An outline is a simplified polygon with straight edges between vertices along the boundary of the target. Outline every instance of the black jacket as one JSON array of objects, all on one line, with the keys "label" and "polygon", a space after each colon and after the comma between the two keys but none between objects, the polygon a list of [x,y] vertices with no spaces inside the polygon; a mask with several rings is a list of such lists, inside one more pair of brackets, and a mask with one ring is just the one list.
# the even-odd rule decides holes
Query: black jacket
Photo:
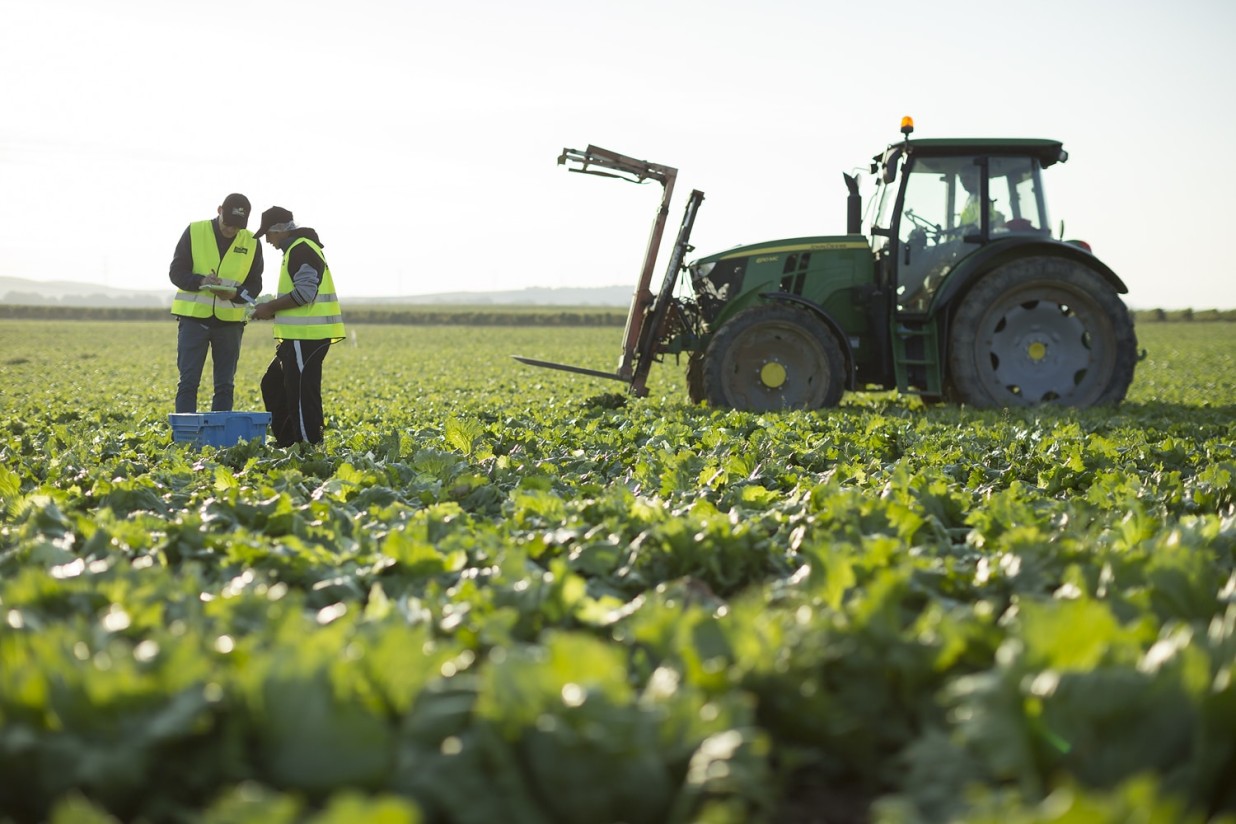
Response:
[{"label": "black jacket", "polygon": [[[205,273],[193,273],[193,260],[190,230],[187,226],[176,247],[169,271],[169,279],[180,290],[191,292],[200,291]],[[255,299],[260,295],[263,287],[263,276],[264,264],[261,243],[257,242],[254,247],[255,251],[249,274],[238,290],[238,296],[232,302],[239,305],[245,302],[239,296],[239,292],[245,292],[251,297]],[[221,258],[232,245],[232,239],[224,237],[220,230],[219,221],[217,217],[211,221]],[[228,323],[212,317],[205,319],[194,319],[209,323]]]}]

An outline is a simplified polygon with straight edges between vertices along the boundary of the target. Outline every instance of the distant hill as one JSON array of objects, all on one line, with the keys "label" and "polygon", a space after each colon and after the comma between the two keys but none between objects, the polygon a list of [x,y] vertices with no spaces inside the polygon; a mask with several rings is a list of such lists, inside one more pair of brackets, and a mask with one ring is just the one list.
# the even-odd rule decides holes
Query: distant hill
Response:
[{"label": "distant hill", "polygon": [[170,307],[173,295],[172,290],[136,290],[110,287],[98,284],[64,281],[39,281],[10,277],[0,277],[0,304],[24,305],[159,307]]},{"label": "distant hill", "polygon": [[[484,305],[507,306],[577,306],[629,307],[634,287],[628,286],[551,288],[538,287],[496,292],[456,292],[406,296],[353,297],[344,299],[356,305]],[[0,304],[23,305],[169,307],[174,296],[171,287],[165,290],[133,290],[69,281],[39,281],[10,277],[0,277]]]},{"label": "distant hill", "polygon": [[531,287],[520,290],[492,292],[457,292],[398,297],[381,297],[377,298],[357,297],[352,301],[359,304],[396,303],[423,305],[501,305],[572,306],[576,307],[597,306],[629,307],[634,291],[633,286],[610,286],[606,287],[565,287],[559,288]]}]

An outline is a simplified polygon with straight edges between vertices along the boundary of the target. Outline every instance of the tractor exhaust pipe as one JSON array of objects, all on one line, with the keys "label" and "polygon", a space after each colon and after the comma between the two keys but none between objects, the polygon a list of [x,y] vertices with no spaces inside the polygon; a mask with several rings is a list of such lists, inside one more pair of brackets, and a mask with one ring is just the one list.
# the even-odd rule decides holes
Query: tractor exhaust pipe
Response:
[{"label": "tractor exhaust pipe", "polygon": [[847,173],[842,173],[848,190],[847,205],[847,234],[862,234],[862,209],[857,177]]}]

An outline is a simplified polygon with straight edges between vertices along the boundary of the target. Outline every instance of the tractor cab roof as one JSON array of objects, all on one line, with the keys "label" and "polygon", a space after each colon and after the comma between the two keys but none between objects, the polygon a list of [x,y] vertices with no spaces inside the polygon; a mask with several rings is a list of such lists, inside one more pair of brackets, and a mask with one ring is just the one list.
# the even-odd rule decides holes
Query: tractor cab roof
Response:
[{"label": "tractor cab roof", "polygon": [[886,151],[874,157],[875,161],[879,162],[887,159],[895,153],[908,149],[909,154],[920,154],[934,156],[963,156],[987,154],[1032,156],[1038,159],[1044,168],[1067,160],[1067,153],[1063,148],[1062,141],[1030,138],[924,138],[889,145]]}]

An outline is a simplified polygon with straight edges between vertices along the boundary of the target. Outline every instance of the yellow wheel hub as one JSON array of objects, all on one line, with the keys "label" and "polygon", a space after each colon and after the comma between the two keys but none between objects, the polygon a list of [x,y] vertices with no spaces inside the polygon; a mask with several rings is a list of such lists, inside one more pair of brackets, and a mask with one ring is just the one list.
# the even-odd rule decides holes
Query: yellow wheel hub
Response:
[{"label": "yellow wheel hub", "polygon": [[1046,344],[1037,341],[1030,344],[1027,349],[1027,353],[1030,359],[1037,362],[1046,357],[1047,352],[1047,348]]},{"label": "yellow wheel hub", "polygon": [[787,374],[784,366],[776,362],[769,362],[762,366],[760,372],[760,379],[764,386],[771,388],[778,388],[784,384],[786,380]]}]

